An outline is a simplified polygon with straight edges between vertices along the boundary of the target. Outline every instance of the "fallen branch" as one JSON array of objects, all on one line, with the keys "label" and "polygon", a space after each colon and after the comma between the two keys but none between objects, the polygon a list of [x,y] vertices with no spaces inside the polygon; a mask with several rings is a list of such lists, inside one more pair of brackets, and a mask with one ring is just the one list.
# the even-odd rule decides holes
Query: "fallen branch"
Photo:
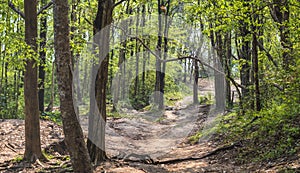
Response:
[{"label": "fallen branch", "polygon": [[[147,164],[157,165],[164,164],[174,164],[187,161],[191,161],[200,160],[217,154],[222,151],[230,150],[235,148],[236,147],[241,147],[241,144],[236,142],[230,145],[223,146],[212,151],[200,157],[194,157],[180,158],[168,160],[162,161],[158,161],[160,160],[155,161],[148,155],[140,155],[134,154],[132,153],[127,156],[126,156],[123,158],[116,157],[110,159],[115,159],[122,160],[126,162],[137,162]],[[140,158],[138,159],[130,159],[130,157],[131,157]]]},{"label": "fallen branch", "polygon": [[12,145],[8,143],[9,144],[5,144],[5,146],[14,152],[17,153],[17,152]]}]

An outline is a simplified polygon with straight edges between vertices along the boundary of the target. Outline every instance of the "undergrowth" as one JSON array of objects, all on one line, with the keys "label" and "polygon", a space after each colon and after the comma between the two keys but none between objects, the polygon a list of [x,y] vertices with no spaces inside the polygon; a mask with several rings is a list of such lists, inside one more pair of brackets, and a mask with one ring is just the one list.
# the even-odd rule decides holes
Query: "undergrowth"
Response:
[{"label": "undergrowth", "polygon": [[53,122],[59,125],[62,125],[61,112],[59,111],[55,111],[53,112],[43,112],[41,116],[41,119],[46,120],[52,121]]},{"label": "undergrowth", "polygon": [[251,111],[246,112],[244,115],[237,113],[239,111],[233,111],[221,117],[220,123],[218,123],[213,127],[206,130],[202,130],[190,138],[191,143],[195,143],[201,139],[210,135],[215,134],[216,138],[224,143],[228,143],[240,141],[244,147],[238,149],[237,157],[239,162],[243,163],[263,161],[270,161],[282,158],[287,158],[294,155],[300,151],[300,107],[297,103],[281,104],[272,103],[269,109],[263,109],[259,112]]}]

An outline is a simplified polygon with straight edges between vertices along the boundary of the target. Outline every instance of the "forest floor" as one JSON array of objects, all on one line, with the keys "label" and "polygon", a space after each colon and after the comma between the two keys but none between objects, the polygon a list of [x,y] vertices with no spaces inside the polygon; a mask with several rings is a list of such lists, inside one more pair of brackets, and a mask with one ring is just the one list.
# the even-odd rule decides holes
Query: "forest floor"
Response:
[{"label": "forest floor", "polygon": [[[180,101],[177,101],[175,105],[167,107],[165,111],[161,112],[144,112],[130,111],[126,110],[128,116],[119,118],[108,118],[106,132],[106,148],[107,154],[110,159],[95,168],[96,172],[127,173],[148,173],[189,172],[191,173],[204,172],[278,172],[283,169],[299,167],[300,158],[285,158],[273,162],[263,163],[251,163],[240,165],[236,156],[242,144],[225,144],[211,136],[207,136],[194,143],[190,142],[189,138],[200,130],[210,129],[216,122],[216,115],[213,113],[212,108],[206,105],[191,105],[192,98],[189,96]],[[39,161],[34,164],[29,164],[21,160],[25,149],[24,135],[24,120],[0,120],[0,172],[72,172],[71,164],[66,151],[66,147],[62,141],[64,137],[62,127],[50,121],[41,120],[41,137],[42,147],[47,157],[48,161]],[[87,130],[88,116],[81,116],[81,122],[85,136],[87,136]]]}]

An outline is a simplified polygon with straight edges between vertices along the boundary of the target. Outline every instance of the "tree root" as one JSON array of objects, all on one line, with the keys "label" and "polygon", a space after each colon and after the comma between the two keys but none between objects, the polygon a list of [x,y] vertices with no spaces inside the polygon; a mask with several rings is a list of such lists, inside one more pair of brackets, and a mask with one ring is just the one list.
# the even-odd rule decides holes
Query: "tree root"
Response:
[{"label": "tree root", "polygon": [[168,160],[162,161],[156,161],[153,163],[151,163],[157,165],[160,164],[172,164],[188,161],[200,160],[217,154],[222,151],[230,150],[235,148],[236,147],[241,147],[241,144],[239,143],[234,143],[230,145],[226,145],[218,148],[200,157],[194,157],[180,158]]},{"label": "tree root", "polygon": [[[218,148],[200,157],[196,157],[178,158],[169,160],[159,161],[160,160],[155,161],[148,155],[140,155],[134,154],[132,153],[127,156],[125,156],[122,160],[126,162],[138,162],[146,164],[158,165],[163,164],[173,164],[187,161],[191,161],[200,160],[217,154],[222,151],[230,150],[235,148],[237,147],[241,147],[241,144],[239,143],[234,143],[230,145],[226,145]],[[137,160],[130,159],[130,157],[141,158]],[[120,157],[119,159],[121,159]]]}]

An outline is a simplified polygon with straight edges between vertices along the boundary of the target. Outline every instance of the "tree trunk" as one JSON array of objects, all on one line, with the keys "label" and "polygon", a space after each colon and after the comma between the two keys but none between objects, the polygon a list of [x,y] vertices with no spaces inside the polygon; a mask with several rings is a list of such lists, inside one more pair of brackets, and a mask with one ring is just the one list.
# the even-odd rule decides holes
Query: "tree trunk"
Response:
[{"label": "tree trunk", "polygon": [[199,62],[195,60],[194,61],[194,78],[193,93],[193,103],[195,104],[199,104],[198,93],[198,85],[199,69]]},{"label": "tree trunk", "polygon": [[[166,5],[167,10],[166,11],[164,17],[164,55],[163,59],[166,60],[168,56],[168,39],[169,23],[168,18],[170,6],[170,0],[167,0]],[[165,78],[166,64],[167,66],[166,62],[163,62],[162,64],[161,81],[160,86],[162,97],[161,95],[161,100],[160,107],[158,108],[162,109],[164,106],[164,92],[165,82]]]},{"label": "tree trunk", "polygon": [[[45,16],[45,12],[44,14],[43,12],[40,21],[40,47],[39,56],[40,61],[39,66],[39,82],[38,87],[39,91],[38,92],[39,106],[39,110],[41,113],[44,112],[44,94],[45,88],[44,90],[45,76],[45,70],[46,52],[45,48],[47,36],[47,16]],[[42,0],[41,3],[42,6],[46,5],[47,1],[46,0]]]},{"label": "tree trunk", "polygon": [[[146,53],[147,49],[144,47],[143,46],[143,51],[142,55],[143,57],[142,68],[141,87],[141,91],[143,96],[145,96],[146,92],[145,94],[145,86],[146,70],[147,55]],[[143,42],[146,43],[146,40],[144,34],[144,30],[143,28],[145,27],[145,23],[146,17],[145,19],[146,11],[146,6],[144,5],[142,5],[142,17],[141,24],[142,28]],[[143,101],[144,103],[146,100],[144,97]]]},{"label": "tree trunk", "polygon": [[51,78],[51,89],[50,94],[51,92],[50,99],[49,103],[45,111],[47,112],[51,112],[53,109],[54,102],[55,98],[54,99],[55,95],[54,93],[55,91],[54,92],[55,85],[54,87],[55,83],[54,84],[55,80],[55,64],[56,63],[52,62]]},{"label": "tree trunk", "polygon": [[158,105],[158,109],[162,109],[163,107],[163,97],[161,85],[162,79],[162,70],[160,58],[161,58],[162,40],[162,27],[161,10],[160,8],[161,4],[160,0],[158,0],[158,13],[159,11],[158,20],[158,38],[156,50],[156,53],[159,58],[157,58],[156,56],[156,74],[155,87],[154,102],[157,107]]},{"label": "tree trunk", "polygon": [[[240,23],[241,27],[240,25],[241,46],[239,47],[241,47],[238,51],[238,55],[239,59],[242,64],[241,66],[240,75],[241,85],[245,86],[242,90],[243,102],[244,106],[247,106],[245,108],[249,107],[250,91],[249,93],[250,79],[250,74],[251,68],[250,64],[251,60],[251,52],[250,41],[248,38],[250,33],[249,28],[249,26],[247,22],[243,20],[241,20]],[[244,7],[247,8],[248,8],[249,4],[248,3],[250,2],[245,1]]]},{"label": "tree trunk", "polygon": [[283,58],[282,60],[284,69],[289,71],[290,67],[288,66],[296,64],[295,63],[295,62],[292,56],[291,57],[292,47],[293,47],[289,37],[290,33],[289,28],[289,18],[290,14],[289,7],[289,1],[287,0],[273,0],[274,5],[272,6],[270,6],[271,14],[271,15],[276,23],[278,24],[279,30],[280,34],[279,32],[281,46],[283,47]]},{"label": "tree trunk", "polygon": [[95,84],[91,86],[91,96],[95,95],[95,104],[92,96],[90,108],[88,139],[87,144],[91,160],[93,163],[97,164],[105,160],[107,156],[105,152],[105,136],[106,114],[106,86],[108,78],[108,63],[109,49],[110,25],[112,21],[112,12],[114,3],[113,0],[109,0],[101,1],[103,0],[98,0],[98,9],[96,17],[94,21],[94,40],[97,46],[99,45],[98,49],[99,51],[99,59],[96,63],[93,68],[93,72],[96,74],[95,79]]},{"label": "tree trunk", "polygon": [[[213,31],[212,30],[210,34],[211,44],[211,54],[213,58],[214,66],[214,68],[218,70],[218,71],[214,70],[214,75],[215,93],[215,97],[216,111],[224,111],[226,106],[225,95],[225,78],[224,74],[220,73],[219,71],[222,71],[223,67],[222,66],[222,55],[221,55],[223,50],[222,49],[221,38],[219,34],[220,33],[216,33],[216,39],[214,35],[215,35]],[[216,45],[217,47],[217,54],[216,51]]]},{"label": "tree trunk", "polygon": [[[134,95],[136,99],[140,99],[139,98],[138,96],[139,94],[139,54],[140,50],[139,47],[138,40],[136,40],[135,51],[136,62],[135,63],[135,78],[134,91]],[[136,25],[136,32],[135,34],[137,38],[139,35],[138,36],[139,32],[138,34],[139,28],[139,8],[137,8]],[[138,100],[135,100],[135,101],[136,102]]]},{"label": "tree trunk", "polygon": [[63,124],[63,128],[65,136],[65,140],[68,150],[69,151],[74,172],[93,172],[88,153],[88,151],[85,145],[83,134],[82,130],[76,115],[75,110],[73,103],[73,97],[72,90],[73,92],[72,81],[73,80],[72,73],[72,60],[70,48],[69,29],[68,10],[69,12],[68,1],[66,0],[54,0],[54,41],[55,55],[57,67],[57,76],[60,99],[60,107]]},{"label": "tree trunk", "polygon": [[[40,132],[39,114],[38,91],[38,82],[37,65],[34,59],[34,53],[31,53],[26,61],[24,80],[24,88],[25,110],[25,150],[24,159],[33,162],[37,159],[44,158],[41,151]],[[25,16],[25,41],[31,48],[35,52],[37,52],[37,45],[36,41],[37,35],[37,0],[24,0]]]},{"label": "tree trunk", "polygon": [[252,42],[252,59],[253,73],[252,71],[254,87],[255,105],[255,109],[256,111],[260,111],[261,109],[260,96],[259,79],[259,72],[258,55],[258,40],[256,35],[260,33],[257,33],[257,27],[255,26],[257,21],[258,21],[258,15],[254,13],[253,20],[254,23],[252,27],[253,32],[252,37],[253,41]]},{"label": "tree trunk", "polygon": [[[232,69],[231,61],[232,55],[231,38],[231,34],[229,31],[226,35],[226,40],[225,38],[226,44],[226,59],[224,63],[225,63],[224,68],[227,76],[231,77],[231,67]],[[226,101],[229,108],[231,108],[233,106],[233,102],[231,94],[231,86],[230,81],[227,77],[226,79]]]}]

